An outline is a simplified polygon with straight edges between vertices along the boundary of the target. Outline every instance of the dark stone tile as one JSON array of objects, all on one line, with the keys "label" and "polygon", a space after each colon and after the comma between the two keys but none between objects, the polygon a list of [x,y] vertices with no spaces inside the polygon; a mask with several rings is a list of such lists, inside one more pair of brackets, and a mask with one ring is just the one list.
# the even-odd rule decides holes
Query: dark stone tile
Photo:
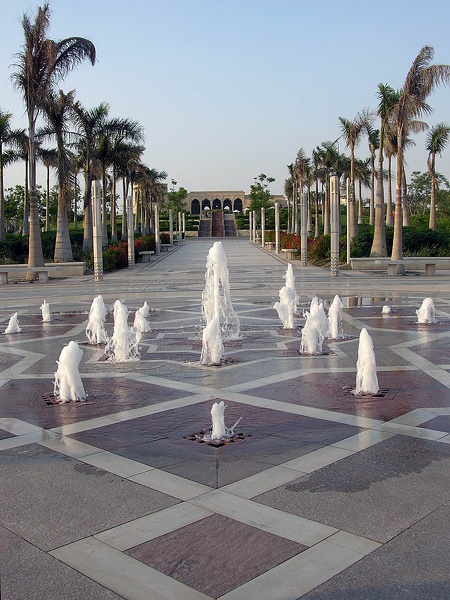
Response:
[{"label": "dark stone tile", "polygon": [[437,431],[447,432],[450,433],[450,415],[440,415],[420,425],[419,427],[436,430]]},{"label": "dark stone tile", "polygon": [[211,401],[195,405],[176,409],[78,433],[72,437],[89,444],[166,471],[214,487],[222,486],[254,474],[355,434],[360,430],[356,427],[230,402],[226,402],[225,422],[230,428],[240,417],[244,417],[234,431],[247,434],[247,438],[218,447],[186,439],[186,436],[211,429]]},{"label": "dark stone tile", "polygon": [[82,403],[69,403],[58,405],[46,405],[46,400],[53,392],[53,381],[42,379],[36,379],[31,382],[27,380],[12,380],[0,388],[0,395],[1,417],[6,419],[12,417],[21,419],[47,429],[80,421],[166,401],[183,396],[184,392],[121,378],[108,379],[100,377],[96,378],[83,379],[83,384],[88,395],[87,401]]},{"label": "dark stone tile", "polygon": [[52,451],[36,444],[2,451],[0,457],[0,480],[7,483],[8,493],[0,494],[0,510],[3,526],[45,551],[49,550],[168,507],[177,504],[177,500],[165,494],[126,480],[105,471]]},{"label": "dark stone tile", "polygon": [[5,429],[1,429],[1,422],[0,424],[0,439],[8,439],[6,438],[14,437],[14,434],[8,433],[10,432],[3,430]]},{"label": "dark stone tile", "polygon": [[450,502],[450,491],[448,487],[448,474],[450,470],[450,445],[400,436],[396,436],[383,442],[297,480],[252,499],[267,505],[378,541],[385,542],[397,535],[446,502]]},{"label": "dark stone tile", "polygon": [[2,597],[6,600],[42,599],[87,600],[118,600],[122,598],[69,567],[7,529],[0,527],[0,562],[2,566],[1,577],[1,587]]},{"label": "dark stone tile", "polygon": [[448,567],[450,563],[450,545],[448,541],[448,527],[444,525],[450,523],[450,504],[447,503],[404,531],[382,547],[302,597],[303,600],[447,600],[450,596],[450,575]]},{"label": "dark stone tile", "polygon": [[268,399],[277,398],[286,402],[314,407],[387,421],[402,415],[417,408],[428,407],[445,407],[450,406],[450,390],[423,372],[417,371],[398,371],[394,372],[378,372],[379,387],[389,390],[384,397],[374,397],[354,396],[347,388],[355,385],[355,375],[350,373],[328,373],[325,378],[322,374],[311,374],[275,384],[252,389],[245,393]]},{"label": "dark stone tile", "polygon": [[140,561],[214,598],[218,597],[254,578],[306,549],[306,547],[302,545],[220,515],[214,515],[126,551],[126,553]]}]

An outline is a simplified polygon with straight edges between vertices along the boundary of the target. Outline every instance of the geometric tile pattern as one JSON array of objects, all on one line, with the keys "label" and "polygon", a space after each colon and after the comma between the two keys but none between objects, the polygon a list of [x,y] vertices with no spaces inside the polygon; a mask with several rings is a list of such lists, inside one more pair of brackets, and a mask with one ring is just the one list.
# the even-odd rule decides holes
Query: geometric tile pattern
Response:
[{"label": "geometric tile pattern", "polygon": [[[89,277],[49,284],[54,321],[44,324],[39,320],[40,288],[17,285],[3,303],[0,320],[6,324],[12,312],[18,311],[23,333],[0,340],[0,476],[23,472],[3,499],[4,526],[43,549],[48,560],[56,559],[105,589],[105,593],[135,599],[172,599],[299,598],[331,585],[360,565],[371,565],[378,553],[450,500],[443,473],[448,472],[450,400],[450,320],[448,279],[398,279],[347,273],[333,279],[323,269],[294,267],[302,309],[316,294],[329,303],[337,292],[344,300],[345,341],[326,341],[330,353],[322,356],[298,356],[302,317],[297,317],[294,331],[284,331],[272,307],[283,284],[286,262],[241,240],[224,241],[229,266],[233,306],[241,319],[242,339],[226,345],[227,363],[217,368],[199,364],[201,331],[200,300],[209,241],[196,240],[148,265],[107,275],[99,285]],[[148,300],[152,331],[142,337],[140,362],[113,364],[104,361],[102,347],[87,346],[84,331],[90,303],[99,292],[110,305],[119,298],[134,310]],[[71,340],[79,341],[85,353],[79,370],[89,395],[87,403],[55,406],[46,405],[60,349]],[[347,390],[354,385],[359,330],[364,326],[373,337],[380,386],[389,390],[384,397],[353,397]],[[218,448],[190,441],[184,437],[208,426],[211,402],[225,400],[227,426],[242,418],[237,429],[249,435],[244,440]],[[58,476],[58,494],[68,493],[61,504],[49,494],[51,504],[39,503],[41,514],[29,513],[23,501],[14,506],[14,495],[26,492],[25,474],[35,472],[28,496],[47,494],[46,483]],[[72,510],[66,527],[57,527],[76,485],[103,494],[99,510]],[[440,322],[429,327],[414,324],[415,310],[432,289]],[[391,315],[380,315],[384,303],[393,307]],[[44,519],[47,506],[51,506],[51,518]],[[111,315],[106,326],[112,332]]]}]

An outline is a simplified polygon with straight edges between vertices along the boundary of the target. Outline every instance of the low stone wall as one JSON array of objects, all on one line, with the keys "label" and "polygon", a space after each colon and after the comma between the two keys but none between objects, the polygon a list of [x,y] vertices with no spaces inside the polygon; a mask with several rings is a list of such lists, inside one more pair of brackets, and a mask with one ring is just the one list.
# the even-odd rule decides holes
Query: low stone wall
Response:
[{"label": "low stone wall", "polygon": [[[436,270],[450,270],[450,257],[405,257],[402,261],[406,270],[412,271],[419,270],[425,270],[425,264],[436,263]],[[350,262],[352,270],[387,270],[387,266],[391,261],[391,257],[385,258],[351,258]]]},{"label": "low stone wall", "polygon": [[[67,262],[65,263],[45,263],[45,266],[57,268],[57,270],[49,272],[49,278],[60,277],[83,276],[86,270],[86,262]],[[15,278],[22,279],[24,276],[24,270],[27,269],[27,264],[19,264],[15,265],[9,264],[11,265],[1,265],[10,271],[10,278]],[[14,271],[14,267],[17,267],[17,271]]]}]

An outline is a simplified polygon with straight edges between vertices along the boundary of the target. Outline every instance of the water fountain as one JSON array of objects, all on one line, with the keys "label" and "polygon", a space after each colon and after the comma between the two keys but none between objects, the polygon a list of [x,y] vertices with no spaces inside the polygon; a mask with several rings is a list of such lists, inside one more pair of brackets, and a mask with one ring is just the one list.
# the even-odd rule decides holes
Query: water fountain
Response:
[{"label": "water fountain", "polygon": [[86,334],[90,344],[99,344],[108,342],[108,337],[104,325],[107,312],[102,296],[98,295],[93,301],[90,309],[88,323],[86,329]]},{"label": "water fountain", "polygon": [[382,308],[382,314],[389,314],[391,313],[391,309],[388,305],[384,305]]},{"label": "water fountain", "polygon": [[372,338],[365,328],[363,328],[360,333],[358,351],[356,385],[352,393],[355,395],[375,395],[379,392],[379,387],[376,369],[376,364]]},{"label": "water fountain", "polygon": [[151,331],[151,328],[149,323],[146,318],[146,317],[142,311],[142,308],[136,311],[133,325],[136,330],[142,333],[146,333]]},{"label": "water fountain", "polygon": [[126,306],[118,300],[114,304],[114,326],[113,335],[109,340],[105,348],[105,352],[110,362],[117,362],[136,361],[140,359],[140,355],[138,347],[139,342],[142,336],[140,332],[133,327],[128,326],[127,321],[129,312]]},{"label": "water fountain", "polygon": [[416,312],[418,319],[418,324],[430,324],[438,322],[435,316],[435,307],[432,298],[425,298],[423,301],[421,306]]},{"label": "water fountain", "polygon": [[50,305],[44,299],[43,303],[40,308],[42,313],[42,318],[43,322],[50,322],[51,320]]},{"label": "water fountain", "polygon": [[68,345],[63,348],[57,362],[58,367],[55,374],[54,387],[54,395],[57,403],[66,403],[72,401],[79,402],[84,401],[87,397],[79,372],[79,365],[83,356],[83,352],[75,341],[71,341]]},{"label": "water fountain", "polygon": [[295,307],[296,309],[299,303],[299,297],[296,292],[295,287],[295,277],[293,272],[293,268],[291,263],[288,263],[287,270],[285,275],[286,287],[290,288],[292,291],[294,295],[294,301]]},{"label": "water fountain", "polygon": [[220,365],[224,352],[224,348],[221,333],[220,323],[218,318],[214,318],[203,328],[202,343],[202,350],[200,360],[201,364],[208,365]]},{"label": "water fountain", "polygon": [[333,300],[328,311],[328,326],[327,337],[331,339],[344,339],[345,337],[342,326],[342,301],[338,295],[335,295]]},{"label": "water fountain", "polygon": [[240,339],[240,324],[239,319],[234,310],[231,301],[230,294],[229,275],[226,255],[221,242],[215,242],[209,251],[206,265],[205,284],[204,290],[202,294],[202,313],[207,324],[214,318],[219,319],[223,339],[232,340]]},{"label": "water fountain", "polygon": [[296,308],[295,295],[295,291],[286,285],[279,290],[279,295],[280,301],[275,303],[273,308],[276,310],[281,321],[284,329],[294,329],[294,313]]},{"label": "water fountain", "polygon": [[18,319],[17,317],[18,313],[17,312],[12,315],[6,328],[4,332],[4,334],[8,334],[19,333],[22,331],[19,325]]},{"label": "water fountain", "polygon": [[151,310],[147,302],[145,301],[143,306],[139,309],[138,309],[141,314],[146,318],[148,318],[150,314],[150,310]]}]

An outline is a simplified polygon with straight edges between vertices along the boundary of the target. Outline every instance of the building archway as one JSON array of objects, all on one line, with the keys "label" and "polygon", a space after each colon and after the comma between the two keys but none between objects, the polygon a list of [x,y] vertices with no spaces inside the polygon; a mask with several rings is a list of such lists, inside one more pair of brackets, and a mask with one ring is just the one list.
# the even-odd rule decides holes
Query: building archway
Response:
[{"label": "building archway", "polygon": [[207,206],[210,210],[211,208],[210,199],[204,199],[202,202],[202,212]]},{"label": "building archway", "polygon": [[224,209],[228,208],[231,212],[232,208],[232,203],[230,199],[229,198],[225,198],[223,202],[223,207]]},{"label": "building archway", "polygon": [[195,199],[192,200],[191,205],[191,214],[194,215],[199,215],[200,213],[200,204],[199,200],[195,198]]},{"label": "building archway", "polygon": [[221,202],[220,199],[216,198],[213,200],[212,209],[215,210],[221,210],[222,208]]},{"label": "building archway", "polygon": [[241,199],[239,198],[238,198],[234,200],[234,206],[233,210],[242,213],[243,209],[243,203]]}]

